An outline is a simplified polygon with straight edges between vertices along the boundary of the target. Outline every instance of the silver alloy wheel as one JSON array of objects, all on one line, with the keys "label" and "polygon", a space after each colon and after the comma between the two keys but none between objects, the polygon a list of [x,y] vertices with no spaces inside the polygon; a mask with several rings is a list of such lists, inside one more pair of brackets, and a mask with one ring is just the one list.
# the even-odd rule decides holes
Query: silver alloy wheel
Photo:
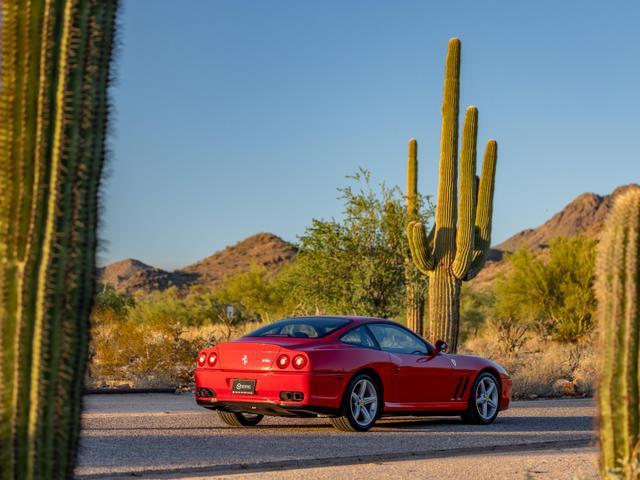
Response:
[{"label": "silver alloy wheel", "polygon": [[354,420],[360,426],[365,427],[374,421],[376,417],[378,404],[378,398],[376,389],[372,382],[364,377],[355,384],[351,392],[350,403],[351,413]]},{"label": "silver alloy wheel", "polygon": [[480,380],[476,389],[475,399],[478,412],[481,418],[486,421],[491,420],[497,411],[499,402],[498,397],[499,394],[497,385],[495,379],[491,376],[486,376]]}]

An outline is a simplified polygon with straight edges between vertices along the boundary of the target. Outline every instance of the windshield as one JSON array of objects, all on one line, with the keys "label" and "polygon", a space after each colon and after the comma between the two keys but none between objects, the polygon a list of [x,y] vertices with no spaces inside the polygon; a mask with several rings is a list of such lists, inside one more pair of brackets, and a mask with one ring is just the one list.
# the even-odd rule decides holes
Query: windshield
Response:
[{"label": "windshield", "polygon": [[271,336],[282,337],[305,338],[319,338],[324,337],[351,322],[347,319],[326,317],[302,317],[282,320],[256,330],[246,335],[246,337],[267,337]]}]

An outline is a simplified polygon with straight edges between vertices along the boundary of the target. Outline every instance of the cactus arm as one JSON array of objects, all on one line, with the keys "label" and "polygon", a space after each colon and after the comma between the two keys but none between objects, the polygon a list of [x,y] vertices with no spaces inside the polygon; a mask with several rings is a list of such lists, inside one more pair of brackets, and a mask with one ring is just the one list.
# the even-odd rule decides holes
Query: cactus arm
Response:
[{"label": "cactus arm", "polygon": [[474,238],[476,207],[476,176],[475,172],[478,112],[476,107],[472,106],[467,109],[464,122],[460,163],[460,185],[459,214],[456,238],[456,252],[452,267],[452,272],[455,277],[462,280],[468,272],[471,264],[474,246]]},{"label": "cactus arm", "polygon": [[416,139],[409,139],[408,150],[407,186],[407,195],[406,199],[407,213],[407,222],[415,220],[417,208],[417,182],[418,170],[417,149],[418,145]]},{"label": "cactus arm", "polygon": [[446,60],[443,103],[442,109],[441,150],[435,224],[436,231],[435,236],[434,262],[439,263],[443,259],[452,257],[455,243],[455,232],[457,212],[457,153],[458,131],[459,97],[460,56],[461,48],[459,39],[452,38],[449,42]]},{"label": "cactus arm", "polygon": [[475,277],[483,267],[485,263],[490,250],[491,236],[493,203],[498,146],[496,140],[489,140],[486,147],[482,170],[477,196],[478,198],[476,210],[476,214],[474,244],[474,249],[473,256],[470,268],[464,280],[469,280]]},{"label": "cactus arm", "polygon": [[434,229],[427,235],[423,224],[415,220],[417,217],[417,171],[418,167],[417,156],[417,143],[415,139],[410,139],[408,147],[408,164],[407,187],[407,217],[409,221],[407,225],[407,236],[412,259],[417,268],[422,272],[426,273],[433,269],[433,263],[431,255]]},{"label": "cactus arm", "polygon": [[432,252],[432,246],[435,227],[427,236],[425,226],[420,222],[411,221],[407,227],[407,235],[412,259],[417,268],[423,273],[428,275],[434,267]]}]

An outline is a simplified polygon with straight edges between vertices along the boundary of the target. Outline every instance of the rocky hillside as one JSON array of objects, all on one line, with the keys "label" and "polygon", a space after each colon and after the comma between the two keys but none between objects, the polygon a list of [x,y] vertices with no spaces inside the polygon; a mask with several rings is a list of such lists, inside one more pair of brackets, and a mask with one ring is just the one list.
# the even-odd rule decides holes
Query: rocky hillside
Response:
[{"label": "rocky hillside", "polygon": [[248,271],[253,263],[263,266],[271,273],[275,273],[294,257],[296,250],[295,246],[270,233],[259,233],[215,253],[196,263],[174,271],[168,271],[148,265],[135,259],[126,259],[100,268],[98,272],[100,284],[112,286],[121,293],[134,294],[145,294],[154,291],[161,291],[173,286],[181,288],[193,285],[202,285],[208,287],[218,286],[225,277],[241,272]]},{"label": "rocky hillside", "polygon": [[629,184],[615,189],[611,194],[602,196],[592,193],[585,193],[580,195],[542,225],[536,228],[523,230],[500,244],[495,246],[494,249],[505,252],[511,252],[524,245],[530,248],[545,247],[551,239],[560,236],[570,237],[581,233],[587,236],[596,236],[599,232],[605,219],[612,207],[615,199],[621,194],[630,189],[640,188],[639,184]]},{"label": "rocky hillside", "polygon": [[241,272],[248,271],[253,263],[263,266],[271,273],[276,273],[295,256],[297,250],[295,246],[270,233],[259,233],[224,249],[198,262],[184,268],[179,271],[196,277],[197,283],[210,287],[218,286],[226,276]]},{"label": "rocky hillside", "polygon": [[[123,260],[99,269],[100,283],[114,286],[118,291],[130,294],[146,293],[175,286],[180,288],[192,285],[202,285],[208,287],[217,287],[226,276],[249,270],[253,263],[266,267],[269,272],[276,273],[296,255],[295,246],[270,233],[259,233],[213,254],[206,258],[186,267],[171,272],[150,266],[133,259]],[[582,234],[590,236],[597,236],[616,197],[631,188],[640,188],[636,183],[619,187],[607,195],[599,195],[592,193],[584,193],[576,198],[542,225],[520,232],[501,243],[493,247],[487,265],[471,284],[473,289],[481,289],[491,284],[497,275],[504,271],[507,266],[503,259],[504,253],[512,252],[521,246],[543,250],[554,237]]]},{"label": "rocky hillside", "polygon": [[146,264],[140,261],[133,259],[126,259],[111,264],[101,268],[98,271],[99,282],[104,285],[110,285],[120,292],[129,294],[140,293],[147,293],[164,290],[172,286],[183,287],[192,283],[196,279],[191,275],[185,274],[179,271],[172,272],[163,270]]},{"label": "rocky hillside", "polygon": [[493,247],[490,258],[485,267],[471,284],[473,289],[481,289],[491,284],[494,278],[506,269],[506,264],[503,260],[504,253],[512,252],[522,246],[534,249],[544,249],[552,239],[561,236],[569,237],[581,234],[595,238],[599,233],[606,217],[611,209],[616,198],[621,194],[630,189],[640,188],[640,185],[634,183],[616,188],[610,195],[600,195],[593,193],[585,193],[580,195],[553,216],[546,222],[538,227],[524,230],[514,235],[503,242]]}]

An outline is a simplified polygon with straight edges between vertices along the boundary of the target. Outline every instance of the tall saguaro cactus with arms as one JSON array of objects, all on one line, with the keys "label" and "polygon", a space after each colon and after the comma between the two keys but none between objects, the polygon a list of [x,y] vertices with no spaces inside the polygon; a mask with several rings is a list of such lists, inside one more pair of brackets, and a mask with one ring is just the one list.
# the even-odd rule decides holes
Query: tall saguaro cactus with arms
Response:
[{"label": "tall saguaro cactus with arms", "polygon": [[599,323],[601,364],[600,369],[599,394],[600,465],[603,478],[636,479],[640,477],[640,384],[639,376],[640,350],[640,189],[634,189],[625,193],[618,198],[604,228],[599,244],[596,266],[597,280],[595,289],[598,301],[597,315]]},{"label": "tall saguaro cactus with arms", "polygon": [[0,114],[0,479],[70,478],[73,473],[80,422],[81,394],[87,356],[90,312],[94,288],[98,191],[104,158],[108,103],[107,99],[117,0],[2,0],[2,49]]},{"label": "tall saguaro cactus with arms", "polygon": [[[487,144],[480,179],[476,175],[476,151],[478,112],[475,106],[468,107],[465,115],[460,156],[460,192],[458,200],[458,117],[459,113],[460,41],[455,38],[449,41],[446,62],[442,116],[441,151],[435,225],[428,235],[424,224],[414,220],[407,224],[407,234],[412,258],[418,269],[428,277],[428,306],[429,322],[426,334],[433,339],[443,339],[448,342],[451,350],[456,352],[459,326],[460,282],[474,278],[484,265],[490,246],[493,197],[497,154],[497,142],[491,139]],[[412,201],[417,195],[417,155],[410,155],[408,173],[408,190],[407,195],[409,211],[413,211]],[[417,149],[416,141],[412,139],[410,143],[410,152]]]}]

